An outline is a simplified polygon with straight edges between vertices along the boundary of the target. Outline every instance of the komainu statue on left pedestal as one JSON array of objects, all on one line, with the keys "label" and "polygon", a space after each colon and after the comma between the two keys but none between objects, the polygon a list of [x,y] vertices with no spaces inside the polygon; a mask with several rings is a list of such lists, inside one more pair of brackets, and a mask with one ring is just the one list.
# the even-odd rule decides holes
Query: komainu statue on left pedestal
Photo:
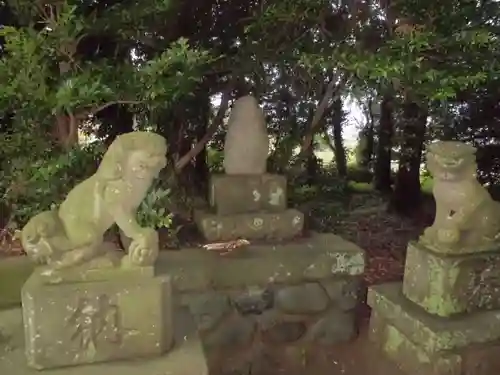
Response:
[{"label": "komainu statue on left pedestal", "polygon": [[118,136],[106,152],[96,173],[73,188],[59,207],[52,210],[42,212],[31,218],[22,230],[21,237],[23,247],[29,256],[39,263],[45,264],[49,273],[55,271],[87,264],[91,261],[106,255],[108,247],[104,245],[104,234],[115,223],[132,242],[128,250],[128,255],[121,259],[121,264],[129,266],[148,266],[153,264],[157,258],[159,246],[157,233],[154,229],[141,227],[136,220],[136,210],[145,197],[154,180],[166,165],[166,140],[156,133],[136,131]]}]

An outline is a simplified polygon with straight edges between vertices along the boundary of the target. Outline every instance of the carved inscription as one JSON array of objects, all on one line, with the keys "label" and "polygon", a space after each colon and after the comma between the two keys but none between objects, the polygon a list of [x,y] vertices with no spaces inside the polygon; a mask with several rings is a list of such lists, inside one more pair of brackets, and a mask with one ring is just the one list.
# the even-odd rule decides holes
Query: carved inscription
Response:
[{"label": "carved inscription", "polygon": [[123,334],[121,325],[120,310],[118,306],[112,302],[109,296],[102,294],[94,297],[81,297],[78,301],[76,307],[73,308],[66,324],[72,330],[71,339],[84,354],[91,355],[96,352],[100,344],[105,343],[120,345],[123,338]]}]

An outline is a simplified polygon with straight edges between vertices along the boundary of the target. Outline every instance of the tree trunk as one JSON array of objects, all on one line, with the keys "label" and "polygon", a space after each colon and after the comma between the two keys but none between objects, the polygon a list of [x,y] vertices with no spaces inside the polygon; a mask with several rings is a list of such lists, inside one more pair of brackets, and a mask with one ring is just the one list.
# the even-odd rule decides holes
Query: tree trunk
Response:
[{"label": "tree trunk", "polygon": [[332,126],[333,132],[334,154],[337,171],[339,176],[344,178],[347,177],[347,164],[346,151],[344,145],[342,134],[343,111],[342,104],[342,99],[338,97],[333,101],[331,110],[332,112]]},{"label": "tree trunk", "polygon": [[96,117],[101,123],[97,132],[98,136],[105,139],[105,144],[109,146],[115,139],[119,135],[134,131],[133,130],[134,120],[134,114],[129,110],[128,106],[118,104],[107,107],[96,114]]},{"label": "tree trunk", "polygon": [[68,151],[74,147],[78,145],[78,137],[79,121],[71,113],[70,115],[64,114],[60,114],[56,116],[54,129],[53,130],[53,136],[57,144],[61,146],[64,150]]},{"label": "tree trunk", "polygon": [[374,144],[374,116],[372,110],[372,100],[369,100],[368,105],[368,119],[367,117],[368,122],[365,135],[366,139],[366,144],[363,157],[366,163],[367,168],[371,166],[373,160]]},{"label": "tree trunk", "polygon": [[391,178],[391,152],[392,148],[393,122],[393,98],[389,95],[385,95],[382,100],[381,105],[381,111],[377,134],[378,141],[377,143],[374,180],[374,185],[375,189],[383,193],[391,192],[392,179]]},{"label": "tree trunk", "polygon": [[[196,177],[196,183],[199,193],[208,193],[208,184],[209,174],[207,146],[205,142],[203,149],[195,156],[195,166],[194,166]],[[197,126],[195,131],[196,135],[196,141],[197,143],[201,141],[206,133],[209,125],[211,105],[209,96],[201,94],[199,106],[199,120],[200,122]]]},{"label": "tree trunk", "polygon": [[390,209],[401,215],[409,216],[415,212],[420,206],[422,199],[420,184],[420,167],[422,158],[423,144],[425,136],[427,117],[427,111],[414,102],[408,102],[403,105],[402,134],[401,152],[398,171],[396,175],[395,187],[390,204]]}]

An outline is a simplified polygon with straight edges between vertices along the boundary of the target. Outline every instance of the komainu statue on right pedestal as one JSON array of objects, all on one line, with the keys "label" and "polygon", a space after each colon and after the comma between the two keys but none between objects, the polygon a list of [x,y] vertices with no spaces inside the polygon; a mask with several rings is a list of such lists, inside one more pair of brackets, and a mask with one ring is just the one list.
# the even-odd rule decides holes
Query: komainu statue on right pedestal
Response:
[{"label": "komainu statue on right pedestal", "polygon": [[442,141],[429,145],[427,155],[427,166],[434,178],[433,194],[436,202],[436,215],[433,225],[427,228],[421,238],[420,242],[439,251],[447,252],[468,253],[491,250],[500,238],[500,203],[493,200],[488,192],[478,181],[476,176],[477,166],[475,158],[476,147],[460,142],[454,141]]}]

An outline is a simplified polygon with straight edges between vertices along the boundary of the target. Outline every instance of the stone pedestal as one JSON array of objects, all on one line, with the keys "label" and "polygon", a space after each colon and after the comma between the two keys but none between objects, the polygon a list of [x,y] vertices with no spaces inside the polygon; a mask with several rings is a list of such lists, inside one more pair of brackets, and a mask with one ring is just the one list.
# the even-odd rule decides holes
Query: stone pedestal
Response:
[{"label": "stone pedestal", "polygon": [[43,369],[101,362],[114,360],[161,355],[170,349],[173,343],[174,334],[172,321],[173,317],[172,287],[169,276],[156,277],[146,272],[134,272],[134,270],[122,270],[121,278],[118,270],[114,270],[113,277],[107,278],[95,271],[90,280],[68,283],[50,284],[36,271],[28,280],[22,290],[23,317],[25,330],[25,347],[29,367]]},{"label": "stone pedestal", "polygon": [[23,322],[21,310],[17,308],[10,310],[0,310],[0,357],[0,374],[5,375],[110,375],[118,374],[129,375],[209,375],[209,369],[201,341],[196,331],[196,325],[187,309],[177,307],[174,314],[175,342],[173,348],[164,355],[141,359],[133,358],[117,361],[62,368],[46,369],[41,372],[27,366],[26,359],[24,354],[25,348],[23,336]]},{"label": "stone pedestal", "polygon": [[457,255],[435,253],[419,243],[411,242],[408,247],[403,284],[403,292],[406,297],[429,313],[445,317],[463,313],[487,309],[500,308],[500,252]]},{"label": "stone pedestal", "polygon": [[393,283],[372,287],[368,293],[368,303],[372,308],[370,337],[385,353],[411,375],[492,375],[500,373],[500,283],[500,252],[458,254],[438,253],[420,243],[410,242],[408,249],[403,283]]},{"label": "stone pedestal", "polygon": [[287,209],[286,180],[284,176],[271,174],[241,175],[230,175],[220,174],[211,177],[210,188],[210,210],[195,212],[195,220],[199,229],[207,241],[228,241],[240,238],[257,240],[270,239],[287,239],[295,237],[303,231],[304,217],[302,213],[293,209]]},{"label": "stone pedestal", "polygon": [[388,357],[397,362],[400,367],[409,374],[414,375],[494,375],[500,373],[500,311],[486,311],[465,315],[451,319],[445,319],[429,314],[403,296],[400,282],[371,287],[368,294],[368,303],[373,308],[370,323],[370,337],[375,343]]}]

